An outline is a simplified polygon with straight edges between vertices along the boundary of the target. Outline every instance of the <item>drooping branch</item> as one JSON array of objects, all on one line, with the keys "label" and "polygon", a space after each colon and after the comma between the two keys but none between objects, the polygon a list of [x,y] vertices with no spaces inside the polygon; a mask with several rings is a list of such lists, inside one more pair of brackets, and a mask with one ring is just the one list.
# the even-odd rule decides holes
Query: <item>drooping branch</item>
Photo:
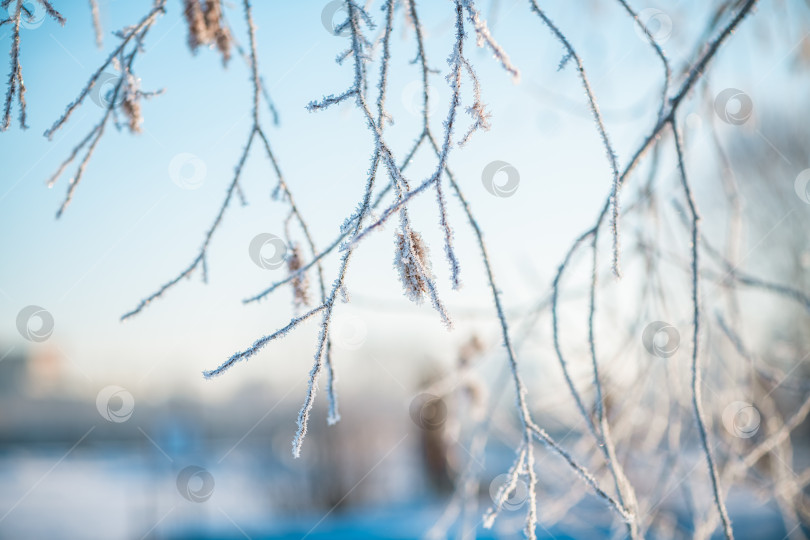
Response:
[{"label": "drooping branch", "polygon": [[[491,128],[482,84],[464,47],[466,37],[474,37],[516,81],[519,73],[472,0],[454,0],[447,75],[450,103],[435,132],[428,122],[430,73],[423,30],[415,0],[404,0],[404,15],[412,27],[416,46],[415,64],[421,75],[422,124],[403,158],[390,135],[393,120],[385,105],[393,89],[391,39],[395,26],[396,0],[384,0],[379,23],[357,0],[345,0],[346,19],[335,30],[348,35],[348,48],[337,55],[338,64],[350,65],[353,76],[348,88],[309,103],[310,111],[321,111],[339,103],[353,104],[371,136],[369,169],[357,185],[359,198],[330,243],[320,250],[277,160],[259,110],[264,98],[275,123],[277,115],[259,71],[255,21],[249,0],[242,2],[248,37],[242,49],[217,2],[184,1],[191,50],[203,45],[217,46],[226,62],[233,46],[249,67],[251,127],[223,199],[190,264],[121,318],[133,317],[199,268],[206,280],[209,247],[234,197],[242,198],[243,168],[256,141],[269,159],[275,183],[272,196],[283,204],[287,274],[243,302],[258,302],[288,284],[294,293],[294,314],[286,325],[272,330],[203,375],[212,379],[313,319],[320,325],[306,391],[292,444],[294,456],[299,456],[311,422],[319,379],[326,371],[329,424],[339,420],[330,338],[340,298],[349,301],[346,284],[352,256],[363,240],[397,216],[394,262],[407,297],[418,302],[429,299],[441,319],[449,328],[452,318],[439,294],[440,284],[433,272],[428,245],[418,230],[417,215],[408,207],[419,194],[433,190],[451,287],[459,288],[461,267],[455,249],[456,234],[472,233],[483,267],[505,360],[506,382],[515,388],[517,418],[519,441],[506,481],[484,518],[490,526],[523,477],[527,479],[526,537],[536,538],[540,466],[535,461],[538,442],[560,458],[580,480],[563,499],[544,506],[544,520],[570,512],[587,493],[597,496],[621,519],[629,537],[640,538],[653,523],[657,499],[640,503],[617,455],[630,440],[644,449],[667,443],[666,462],[654,494],[665,496],[665,482],[679,463],[676,448],[688,434],[678,415],[694,414],[701,446],[709,467],[712,492],[718,513],[710,512],[696,530],[696,536],[711,534],[719,515],[726,536],[731,539],[731,527],[720,487],[729,485],[739,467],[714,458],[701,395],[701,370],[714,362],[699,349],[700,331],[708,325],[698,298],[704,279],[726,286],[730,298],[744,285],[788,298],[810,310],[810,298],[798,288],[769,282],[738,269],[735,260],[714,248],[699,224],[699,217],[675,118],[719,49],[754,6],[757,0],[735,2],[736,11],[698,53],[674,89],[670,61],[650,30],[625,0],[618,0],[622,9],[633,18],[663,66],[662,99],[654,123],[622,169],[581,59],[567,35],[550,20],[538,2],[530,0],[529,7],[564,49],[560,69],[574,64],[612,174],[608,194],[594,225],[576,237],[558,267],[549,295],[523,315],[531,328],[544,308],[550,309],[551,343],[568,389],[588,432],[576,441],[556,440],[536,423],[516,339],[514,310],[505,304],[482,227],[463,192],[466,180],[450,171],[456,150],[478,131]],[[673,417],[672,426],[651,425],[649,432],[636,437],[627,415],[616,415],[610,365],[627,356],[629,344],[657,302],[666,304],[665,283],[655,274],[642,286],[641,301],[626,342],[613,354],[596,342],[597,306],[602,306],[600,266],[599,240],[606,220],[609,224],[613,257],[603,276],[640,262],[650,269],[664,261],[691,276],[691,382],[688,396],[654,396],[651,406],[639,395],[628,396],[621,405],[630,408],[654,407],[653,413]],[[52,186],[74,161],[81,160],[59,214],[66,208],[110,121],[119,128],[118,113],[127,116],[131,132],[139,129],[138,99],[151,95],[133,84],[132,63],[143,50],[144,36],[163,12],[163,0],[159,0],[141,21],[117,34],[122,41],[46,135],[51,137],[102,81],[103,71],[113,65],[125,74],[112,85],[101,120],[78,143],[50,180]],[[673,134],[680,178],[689,208],[680,213],[692,241],[689,256],[653,243],[648,230],[621,232],[619,226],[635,209],[654,219],[656,208],[654,188],[660,143]],[[578,253],[590,249],[589,281],[577,298],[587,297],[588,389],[576,386],[572,368],[576,356],[569,353],[560,331],[559,306],[569,298],[564,289]],[[656,153],[647,184],[639,188],[639,197],[620,210],[619,193],[650,149]],[[747,464],[770,452],[789,454],[789,429],[768,433],[769,444],[741,461]],[[429,147],[430,169],[425,177],[413,178],[409,165],[423,145]],[[22,122],[26,120],[21,68],[12,68],[8,92],[20,101]],[[457,198],[470,228],[452,228],[446,190]],[[479,495],[471,468],[456,489],[465,506]],[[777,479],[781,506],[801,483]],[[330,255],[336,255],[339,269],[327,288],[323,264]],[[307,281],[316,271],[319,294],[308,294]],[[620,244],[631,245],[635,231],[637,252],[621,253]],[[28,8],[17,3],[17,30]],[[710,270],[699,255],[706,254],[720,266]],[[478,437],[474,454],[483,455],[487,443]],[[458,112],[468,99],[470,120]],[[97,32],[97,2],[90,0]],[[793,427],[805,417],[798,413],[788,423]],[[7,94],[6,124],[12,108]],[[733,322],[723,331],[734,337]],[[379,74],[372,73],[373,62],[379,62]],[[739,342],[736,348],[742,357],[746,351]],[[674,380],[674,368],[669,366],[667,376]],[[13,15],[1,24],[14,25]]]},{"label": "drooping branch", "polygon": [[[26,91],[20,58],[21,43],[20,28],[24,18],[33,18],[34,14],[29,7],[25,5],[24,0],[7,0],[3,0],[0,5],[3,9],[7,10],[13,1],[14,5],[8,18],[0,21],[0,27],[7,24],[12,27],[10,58],[10,68],[4,105],[2,122],[0,122],[0,131],[6,131],[11,126],[11,109],[16,95],[19,108],[19,124],[22,129],[26,129],[26,104],[25,95]],[[48,0],[34,0],[46,10],[47,15],[64,27],[66,20],[59,12],[55,10]]]},{"label": "drooping branch", "polygon": [[670,121],[677,155],[679,174],[691,217],[691,269],[693,318],[691,374],[691,392],[693,409],[703,450],[707,463],[711,480],[715,504],[720,515],[725,536],[729,540],[733,539],[733,533],[721,489],[719,475],[710,444],[704,418],[702,399],[702,378],[700,356],[700,344],[701,312],[699,298],[699,261],[700,217],[698,213],[695,200],[688,180],[684,157],[676,122],[673,115]]}]

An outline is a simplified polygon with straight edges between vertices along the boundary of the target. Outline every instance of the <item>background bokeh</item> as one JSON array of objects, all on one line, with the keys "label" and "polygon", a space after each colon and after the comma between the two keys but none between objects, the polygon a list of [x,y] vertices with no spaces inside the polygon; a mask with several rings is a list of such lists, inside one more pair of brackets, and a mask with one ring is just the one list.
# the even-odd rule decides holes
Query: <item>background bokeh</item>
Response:
[{"label": "background bokeh", "polygon": [[[346,282],[352,301],[337,308],[333,337],[343,421],[328,428],[320,396],[301,460],[292,460],[290,445],[315,347],[317,324],[307,324],[217,379],[205,382],[200,373],[288,322],[293,310],[289,291],[281,290],[259,305],[240,302],[284,276],[284,269],[260,269],[247,254],[251,239],[260,233],[281,234],[287,208],[270,197],[276,182],[268,160],[255,150],[242,173],[246,207],[233,202],[209,249],[207,285],[195,274],[130,321],[118,319],[191,262],[221,202],[251,125],[249,70],[238,56],[224,70],[215,51],[189,52],[181,1],[174,0],[149,35],[135,68],[144,90],[166,90],[143,104],[143,133],[109,132],[102,140],[66,213],[55,221],[72,169],[49,191],[44,183],[104,111],[90,99],[50,142],[42,136],[117,43],[113,32],[145,14],[150,1],[101,0],[104,48],[96,49],[87,3],[53,1],[69,22],[64,28],[47,19],[22,31],[22,57],[31,130],[12,127],[0,141],[0,538],[308,538],[419,537],[438,518],[468,453],[462,433],[476,413],[476,398],[447,400],[447,419],[439,430],[425,429],[412,416],[414,397],[431,384],[459,374],[466,343],[476,336],[475,378],[497,418],[482,468],[482,502],[512,461],[515,431],[512,388],[500,383],[505,361],[482,264],[458,203],[449,197],[465,287],[450,292],[433,196],[413,201],[412,218],[432,248],[433,265],[456,328],[448,334],[429,305],[413,306],[403,295],[394,268],[393,226],[363,241]],[[578,421],[551,348],[548,312],[534,316],[571,241],[591,224],[610,187],[610,173],[573,64],[558,72],[562,49],[522,1],[493,0],[481,6],[497,39],[523,73],[516,85],[487,52],[469,46],[494,126],[451,154],[451,162],[482,225],[510,319],[519,331],[522,368],[537,412],[552,432],[568,436]],[[742,268],[807,291],[809,202],[795,191],[797,175],[809,167],[807,113],[810,11],[806,2],[767,0],[736,32],[679,114],[705,233],[722,244],[727,237],[729,207],[713,139],[724,141],[745,209]],[[352,102],[317,114],[305,111],[307,102],[347,88],[352,70],[333,61],[347,44],[321,24],[325,2],[254,1],[260,69],[281,121],[267,132],[283,173],[320,247],[332,241],[361,196],[373,141]],[[581,54],[621,164],[626,162],[656,120],[662,72],[650,48],[618,3],[556,1],[546,8]],[[611,380],[641,388],[652,386],[640,329],[624,323],[637,311],[650,270],[630,262],[623,282],[609,281],[607,250],[602,253],[606,285],[600,339],[618,358],[607,368]],[[787,370],[798,387],[804,383],[807,314],[782,300],[756,294],[742,298],[747,340]],[[419,130],[420,82],[412,33],[397,11],[388,107],[395,120],[388,139],[402,153]],[[657,8],[671,27],[662,43],[674,66],[689,66],[703,41],[715,2],[638,2],[637,8]],[[435,110],[430,120],[439,130],[450,95],[443,76],[452,42],[453,14],[450,2],[420,3],[432,68]],[[688,240],[669,202],[679,190],[673,154],[661,154],[656,189],[669,216],[628,222],[627,235],[657,231],[657,245],[687,261]],[[676,264],[654,278],[673,298],[647,310],[644,321],[668,320],[687,343],[690,312],[685,270]],[[746,534],[787,534],[772,505],[741,492],[731,505]],[[481,184],[481,171],[493,160],[508,161],[520,174],[519,190],[511,197],[495,197]],[[741,89],[752,100],[754,113],[743,125],[723,122],[714,108],[714,97],[725,88]],[[27,341],[17,328],[18,313],[28,305],[42,306],[54,318],[53,334],[42,342]],[[580,333],[587,263],[570,278],[561,321]],[[173,159],[186,153],[197,157],[199,182],[184,186],[169,170]],[[549,493],[575,479],[546,455],[540,465]],[[523,525],[522,500],[488,533],[512,538]],[[568,353],[578,380],[587,380],[585,333]],[[611,529],[607,511],[593,500],[579,506],[607,535]],[[545,532],[561,537],[592,529],[580,520],[560,520]],[[239,42],[246,42],[241,6],[236,3],[225,12]],[[631,201],[644,185],[646,161],[624,192]],[[416,156],[414,179],[431,170],[429,155]],[[721,432],[725,395],[709,409]],[[722,304],[720,289],[705,290],[706,305]],[[0,51],[11,45],[8,27],[0,28]],[[805,395],[800,390],[782,398],[786,409]],[[328,282],[338,269],[335,256],[325,261]],[[685,346],[671,361],[687,367]],[[675,508],[672,515],[689,516],[693,509]],[[645,251],[628,239],[627,253]]]}]

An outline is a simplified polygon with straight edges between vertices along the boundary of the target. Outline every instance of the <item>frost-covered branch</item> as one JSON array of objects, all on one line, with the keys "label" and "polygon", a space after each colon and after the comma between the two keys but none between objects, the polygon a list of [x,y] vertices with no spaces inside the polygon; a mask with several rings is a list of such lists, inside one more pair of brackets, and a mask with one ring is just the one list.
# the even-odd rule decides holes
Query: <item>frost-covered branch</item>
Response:
[{"label": "frost-covered branch", "polygon": [[[4,10],[8,10],[10,5],[14,3],[8,18],[0,20],[0,27],[7,24],[12,28],[10,56],[10,66],[2,120],[0,124],[0,131],[6,131],[11,125],[11,111],[15,96],[19,106],[19,121],[21,129],[26,129],[26,102],[25,98],[26,88],[24,81],[20,56],[21,45],[20,28],[24,18],[32,18],[34,15],[29,6],[25,6],[25,0],[3,0],[0,5]],[[34,0],[46,10],[47,15],[64,27],[66,20],[59,12],[55,10],[48,0]]]},{"label": "frost-covered branch", "polygon": [[660,44],[658,43],[648,27],[641,21],[638,15],[626,0],[617,0],[625,10],[635,21],[644,33],[645,37],[653,49],[660,60],[664,71],[664,79],[662,85],[661,104],[659,110],[658,117],[660,120],[667,105],[667,100],[669,89],[671,82],[671,67],[669,61]]},{"label": "frost-covered branch", "polygon": [[611,218],[611,226],[613,238],[613,258],[612,269],[617,278],[621,274],[619,262],[619,207],[618,198],[620,186],[619,169],[616,153],[613,148],[608,135],[592,89],[582,62],[578,54],[565,36],[546,15],[535,0],[530,0],[532,9],[540,18],[566,50],[566,57],[574,60],[584,89],[587,97],[589,106],[606,152],[612,175],[612,185],[610,195],[610,203],[612,211]]},{"label": "frost-covered branch", "polygon": [[[113,89],[105,97],[99,93],[98,101],[104,105],[104,112],[100,120],[81,141],[77,144],[48,181],[47,186],[51,189],[66,169],[78,156],[81,151],[84,155],[74,176],[70,178],[66,195],[56,215],[57,219],[61,216],[73,199],[75,191],[82,179],[90,160],[102,137],[109,122],[114,119],[119,111],[128,119],[127,128],[133,133],[139,132],[142,121],[140,100],[152,97],[161,92],[143,92],[140,88],[140,82],[133,72],[133,65],[138,53],[142,52],[144,38],[151,27],[165,10],[165,0],[156,0],[154,7],[137,25],[118,33],[121,43],[91,77],[77,98],[67,106],[65,113],[43,134],[51,140],[55,132],[65,125],[71,115],[83,102],[97,84],[102,84],[101,79],[106,74],[105,69],[111,65],[121,70],[121,75],[114,79]],[[126,50],[127,45],[132,45],[128,53]]]},{"label": "frost-covered branch", "polygon": [[103,31],[101,22],[99,9],[98,0],[89,0],[90,7],[92,20],[96,43],[97,46],[100,50],[103,46]]},{"label": "frost-covered branch", "polygon": [[256,354],[272,341],[285,336],[300,324],[327,308],[326,304],[322,304],[302,315],[294,318],[284,327],[268,335],[258,339],[248,348],[233,355],[215,369],[204,371],[203,374],[205,378],[212,378],[222,374],[236,363],[248,359]]},{"label": "frost-covered branch", "polygon": [[[165,13],[165,0],[156,0],[153,8],[135,25],[116,33],[122,41],[94,73],[76,99],[67,106],[65,111],[44,134],[49,139],[67,122],[74,111],[84,102],[107,68],[123,55],[125,49],[133,40],[142,41],[146,30],[152,26],[159,16]],[[141,43],[137,43],[135,48],[128,56],[134,58]],[[114,98],[111,102],[108,111],[115,102]]]},{"label": "frost-covered branch", "polygon": [[[508,422],[494,422],[495,404],[484,422],[476,426],[471,455],[483,457],[490,429],[507,431],[515,452],[504,483],[482,520],[490,528],[524,478],[527,486],[525,536],[536,539],[540,492],[556,478],[537,462],[539,445],[564,460],[566,474],[580,478],[559,500],[543,501],[543,521],[560,519],[591,494],[604,503],[615,517],[611,532],[642,539],[655,522],[654,509],[666,495],[667,482],[683,461],[677,450],[691,433],[682,418],[695,417],[701,451],[708,465],[715,511],[695,520],[695,537],[708,537],[720,519],[727,539],[733,536],[721,489],[767,454],[790,454],[790,432],[807,416],[810,405],[800,407],[791,419],[767,432],[765,441],[743,457],[726,459],[707,421],[712,404],[701,396],[703,370],[714,365],[717,351],[699,347],[701,334],[709,324],[699,301],[706,280],[724,287],[733,316],[718,323],[739,354],[753,365],[756,359],[743,342],[735,309],[737,292],[747,286],[790,299],[810,312],[810,297],[799,288],[759,279],[741,270],[735,257],[714,247],[702,228],[675,120],[719,49],[756,4],[756,0],[733,2],[736,11],[723,10],[724,26],[711,25],[716,35],[705,43],[679,77],[673,80],[671,64],[661,45],[627,0],[617,2],[641,30],[664,70],[657,115],[622,165],[612,143],[591,82],[572,40],[548,17],[540,2],[529,0],[529,10],[563,47],[559,70],[574,66],[610,169],[611,180],[594,224],[576,237],[557,267],[549,292],[535,305],[517,310],[506,305],[483,229],[464,193],[469,180],[453,173],[457,150],[479,131],[493,127],[484,99],[486,82],[479,77],[465,46],[473,37],[516,82],[520,75],[473,0],[454,0],[444,5],[452,16],[452,30],[440,45],[447,54],[447,107],[433,127],[429,118],[431,70],[425,42],[425,26],[415,0],[382,0],[378,17],[372,16],[371,3],[344,0],[345,19],[333,29],[347,38],[335,61],[351,73],[348,85],[307,104],[309,112],[324,112],[338,104],[352,105],[356,120],[368,129],[368,169],[355,179],[356,198],[326,243],[319,247],[277,159],[261,108],[263,98],[275,125],[278,115],[260,73],[256,25],[250,0],[241,1],[247,35],[242,48],[219,0],[183,0],[181,16],[188,28],[188,46],[194,54],[207,45],[227,63],[234,48],[249,68],[250,127],[215,214],[189,264],[121,317],[129,320],[199,269],[205,282],[211,245],[234,198],[243,198],[246,162],[257,146],[270,162],[273,198],[282,207],[287,273],[242,301],[259,302],[286,285],[292,290],[293,312],[284,326],[263,330],[265,334],[202,375],[211,379],[250,359],[310,320],[318,320],[318,331],[292,445],[293,456],[300,456],[311,422],[320,381],[325,375],[329,425],[339,421],[332,342],[333,322],[342,301],[349,302],[347,282],[354,254],[364,240],[396,218],[393,234],[393,265],[406,297],[417,304],[428,300],[444,325],[453,327],[422,226],[411,204],[420,194],[435,193],[435,210],[451,289],[460,288],[461,264],[456,252],[456,235],[471,233],[484,273],[503,360],[504,384],[514,389],[516,415]],[[77,143],[47,184],[52,187],[72,163],[79,162],[58,215],[65,210],[109,124],[138,132],[141,120],[140,100],[155,94],[142,91],[132,66],[144,50],[145,36],[165,11],[165,0],[157,0],[139,21],[117,33],[115,48],[45,135],[50,139],[105,81],[101,79],[111,66],[121,72],[104,97],[101,118]],[[672,391],[647,398],[637,391],[616,400],[617,385],[610,367],[625,361],[650,315],[673,301],[656,267],[661,263],[690,276],[691,360],[688,383],[681,384],[675,363],[641,366],[643,378],[657,370]],[[530,335],[549,344],[562,371],[563,383],[585,425],[583,438],[552,438],[529,393],[518,316],[525,324],[524,339]],[[398,146],[388,102],[397,93],[393,38],[399,12],[412,29],[416,55],[408,58],[421,77],[421,118],[409,143]],[[602,294],[614,284],[609,275],[633,271],[633,264],[643,265],[646,277],[626,340],[616,347],[597,346],[597,318],[602,318]],[[672,135],[679,179],[688,207],[677,209],[691,239],[689,253],[661,245],[657,186],[660,142]],[[19,102],[21,125],[25,126],[25,88],[19,63],[20,25],[29,12],[22,0],[1,0],[11,15],[0,23],[12,27],[11,66],[3,126],[8,127],[14,99]],[[663,452],[666,460],[648,499],[638,499],[620,457],[629,447]],[[572,297],[587,305],[580,324],[587,324],[587,339],[569,344],[561,328],[560,307]],[[464,506],[441,523],[469,514],[478,502],[478,483],[471,462],[456,486],[454,502]],[[774,468],[776,490],[785,520],[796,518],[787,502],[805,485]],[[637,198],[620,209],[619,196],[650,149],[654,154],[646,182],[640,182]],[[585,280],[573,296],[566,288],[582,251],[590,254]],[[417,178],[411,166],[417,151],[427,149],[426,172]],[[600,270],[600,239],[611,244],[611,263]],[[534,328],[545,309],[549,309],[550,337]],[[467,223],[453,223],[448,200],[457,201]],[[97,1],[89,0],[97,39],[101,43]],[[619,225],[639,214],[642,220],[636,231]],[[779,415],[773,399],[765,395],[762,406]],[[333,256],[337,271],[329,277],[323,266]],[[60,17],[46,0],[38,0],[57,21]],[[615,412],[622,408],[639,412],[637,418]],[[587,369],[578,381],[577,357]],[[773,381],[776,367],[765,375],[760,381]],[[644,433],[638,433],[637,422],[649,423]],[[317,292],[310,291],[309,279],[317,279]],[[650,420],[669,417],[668,425]],[[636,247],[624,254],[621,244]],[[710,269],[701,254],[715,263]]]},{"label": "frost-covered branch", "polygon": [[247,159],[253,141],[256,135],[255,126],[251,131],[244,149],[235,169],[234,176],[227,188],[224,200],[212,224],[206,233],[201,247],[191,264],[152,294],[145,298],[132,310],[121,316],[122,322],[139,313],[154,301],[160,298],[170,289],[183,279],[188,277],[198,268],[205,267],[206,263],[207,250],[213,236],[220,224],[237,187],[243,167]]},{"label": "frost-covered branch", "polygon": [[[245,59],[250,69],[252,86],[251,101],[251,112],[252,124],[242,153],[236,165],[234,176],[228,186],[222,203],[212,223],[204,237],[202,245],[191,263],[176,276],[140,302],[133,310],[124,314],[121,319],[125,320],[139,313],[155,300],[161,297],[170,289],[199,268],[203,269],[203,278],[205,279],[206,262],[209,245],[225,214],[235,193],[239,191],[241,173],[255,138],[260,140],[278,181],[275,191],[289,206],[291,216],[299,225],[304,235],[307,245],[314,257],[318,252],[308,227],[281,172],[278,162],[262,127],[259,112],[260,97],[265,97],[269,103],[269,98],[262,83],[258,68],[258,61],[255,44],[255,27],[249,2],[245,2],[244,7],[249,36],[249,49]],[[315,266],[318,272],[322,301],[324,300],[325,288],[320,260],[316,257],[311,263],[292,272],[286,283],[301,279],[311,267]],[[287,243],[292,243],[291,238],[287,238]]]},{"label": "frost-covered branch", "polygon": [[729,540],[733,540],[733,533],[721,489],[719,476],[716,465],[708,439],[708,435],[705,423],[702,402],[702,369],[700,361],[699,343],[701,319],[701,312],[699,298],[699,246],[700,232],[699,223],[700,219],[687,175],[684,157],[676,122],[673,116],[670,122],[673,133],[681,181],[691,217],[691,266],[693,319],[691,377],[692,404],[700,438],[710,475],[715,503],[720,514],[725,536]]}]

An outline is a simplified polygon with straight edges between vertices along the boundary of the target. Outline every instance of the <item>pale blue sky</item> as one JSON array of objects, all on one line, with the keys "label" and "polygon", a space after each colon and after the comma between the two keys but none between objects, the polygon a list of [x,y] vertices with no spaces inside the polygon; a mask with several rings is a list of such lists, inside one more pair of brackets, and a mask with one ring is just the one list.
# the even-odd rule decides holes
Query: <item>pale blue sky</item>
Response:
[{"label": "pale blue sky", "polygon": [[[200,372],[288,321],[291,311],[289,291],[280,291],[261,305],[242,306],[240,302],[283,274],[257,268],[246,253],[250,240],[260,232],[280,233],[285,207],[268,199],[275,180],[267,160],[255,146],[242,178],[249,206],[232,205],[209,250],[209,285],[203,285],[197,273],[133,320],[121,325],[117,318],[190,263],[219,206],[250,127],[250,86],[245,65],[236,57],[225,71],[215,50],[189,54],[179,1],[170,0],[168,13],[155,25],[135,66],[144,90],[166,88],[166,93],[143,104],[143,134],[109,131],[99,146],[63,219],[53,220],[75,166],[49,191],[44,182],[103,112],[88,100],[50,143],[42,135],[74,97],[117,40],[109,32],[139,18],[150,2],[103,1],[104,51],[96,50],[85,2],[55,2],[69,20],[65,29],[50,21],[22,33],[22,55],[31,130],[0,133],[0,231],[0,344],[24,347],[14,325],[18,310],[33,303],[54,314],[56,329],[48,343],[70,358],[66,368],[78,386],[93,391],[107,381],[161,394],[203,385]],[[524,75],[518,86],[470,40],[467,49],[483,82],[484,98],[493,113],[493,129],[452,153],[451,161],[484,228],[507,305],[522,308],[543,295],[568,244],[592,221],[609,188],[610,174],[572,65],[557,73],[562,49],[523,2],[501,1],[493,32]],[[330,242],[362,193],[371,142],[360,115],[350,104],[313,115],[305,110],[306,102],[349,86],[352,68],[333,63],[345,40],[328,34],[320,22],[324,2],[255,1],[260,68],[281,116],[281,125],[267,130],[280,164],[320,247]],[[547,2],[549,13],[581,53],[622,165],[652,124],[661,80],[659,63],[625,14],[612,2],[563,2]],[[367,335],[362,352],[347,349],[341,353],[352,367],[342,380],[364,376],[363,355],[391,357],[392,371],[407,372],[399,360],[440,358],[467,337],[471,326],[488,332],[489,323],[480,318],[459,318],[459,330],[448,336],[429,307],[412,308],[402,296],[393,267],[393,226],[366,241],[351,266],[348,286],[356,301],[340,308],[339,319],[358,320]],[[711,88],[737,87],[753,97],[757,115],[800,97],[807,84],[786,84],[808,10],[803,2],[765,2],[717,57]],[[449,201],[466,285],[459,294],[449,290],[432,194],[413,204],[416,226],[431,242],[440,287],[452,312],[485,312],[490,303],[472,237],[454,198]],[[212,384],[226,390],[252,378],[300,381],[311,363],[315,325],[309,325]],[[388,107],[397,121],[388,138],[401,153],[418,133],[418,117],[411,113],[417,69],[408,63],[416,48],[398,16]],[[653,2],[672,16],[672,35],[663,46],[678,68],[689,56],[709,14],[702,2]],[[424,1],[421,6],[432,66],[444,71],[451,44],[451,3]],[[482,167],[496,159],[511,163],[520,171],[521,187],[512,198],[498,199],[486,192],[480,182]],[[199,190],[183,190],[170,180],[169,161],[181,151],[195,154],[205,162],[207,173]],[[700,179],[707,113],[690,102],[683,113],[696,112],[688,126],[692,168]],[[443,75],[432,76],[440,100],[433,122],[438,130],[448,100]],[[227,12],[239,41],[245,41],[241,11],[234,6]],[[429,166],[423,158],[414,165],[420,179]],[[330,282],[335,268],[334,258],[326,266]],[[8,35],[0,38],[0,50],[8,50]]]}]

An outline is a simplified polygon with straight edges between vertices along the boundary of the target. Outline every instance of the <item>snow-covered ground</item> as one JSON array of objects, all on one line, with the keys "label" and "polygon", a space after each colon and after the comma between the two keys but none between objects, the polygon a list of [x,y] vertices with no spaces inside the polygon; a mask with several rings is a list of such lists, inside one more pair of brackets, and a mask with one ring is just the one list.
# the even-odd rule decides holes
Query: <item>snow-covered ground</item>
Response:
[{"label": "snow-covered ground", "polygon": [[[367,495],[358,502],[329,509],[304,505],[307,482],[283,467],[258,468],[249,453],[233,455],[220,463],[205,463],[216,481],[208,499],[197,503],[184,498],[177,487],[178,460],[149,454],[143,446],[126,449],[93,448],[65,455],[62,449],[34,453],[27,451],[7,451],[0,456],[0,538],[16,539],[43,538],[111,540],[149,538],[307,538],[311,539],[418,538],[430,528],[446,505],[443,500],[428,496],[406,497],[401,494],[419,491],[407,475],[407,457],[399,466],[378,468],[362,480]],[[775,511],[751,497],[738,495],[729,499],[738,540],[782,539],[786,532]],[[520,509],[505,512],[493,531],[478,530],[479,538],[520,538],[524,512]],[[595,532],[587,522],[576,527],[561,525],[538,531],[540,538],[610,538],[610,531]],[[190,483],[191,492],[199,491],[203,485]],[[604,509],[594,507],[594,516]],[[379,503],[372,494],[379,493]]]}]

